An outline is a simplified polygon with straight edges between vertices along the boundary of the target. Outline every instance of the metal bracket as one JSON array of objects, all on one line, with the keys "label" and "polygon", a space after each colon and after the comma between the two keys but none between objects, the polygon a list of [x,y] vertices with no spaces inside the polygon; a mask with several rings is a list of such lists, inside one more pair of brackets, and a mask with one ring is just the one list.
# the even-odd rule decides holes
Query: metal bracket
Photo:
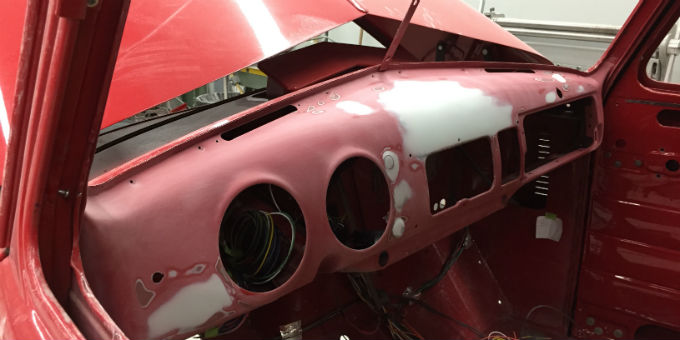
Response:
[{"label": "metal bracket", "polygon": [[412,0],[409,8],[406,13],[404,18],[401,22],[389,47],[379,68],[380,71],[384,71],[387,65],[392,59],[397,50],[413,15],[416,9],[419,4],[420,0]]},{"label": "metal bracket", "polygon": [[302,329],[301,320],[297,320],[288,324],[282,325],[280,327],[280,334],[282,340],[302,340]]}]

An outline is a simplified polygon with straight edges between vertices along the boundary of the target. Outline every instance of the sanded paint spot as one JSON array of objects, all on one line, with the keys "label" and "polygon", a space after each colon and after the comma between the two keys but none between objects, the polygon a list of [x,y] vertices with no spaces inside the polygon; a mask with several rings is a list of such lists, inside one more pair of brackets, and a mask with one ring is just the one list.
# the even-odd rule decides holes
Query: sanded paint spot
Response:
[{"label": "sanded paint spot", "polygon": [[148,307],[151,302],[155,296],[155,292],[146,288],[142,280],[137,278],[135,288],[136,296],[140,305],[144,308]]},{"label": "sanded paint spot", "polygon": [[197,264],[185,272],[185,275],[190,275],[199,274],[203,272],[205,270],[206,266],[205,264]]}]

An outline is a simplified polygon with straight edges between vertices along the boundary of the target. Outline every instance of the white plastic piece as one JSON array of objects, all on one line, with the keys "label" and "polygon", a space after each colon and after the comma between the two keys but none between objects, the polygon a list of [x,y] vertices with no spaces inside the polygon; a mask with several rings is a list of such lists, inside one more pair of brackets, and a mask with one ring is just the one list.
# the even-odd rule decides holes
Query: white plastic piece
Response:
[{"label": "white plastic piece", "polygon": [[435,202],[433,206],[433,211],[437,211],[438,209],[438,205],[439,207],[438,203]]},{"label": "white plastic piece", "polygon": [[394,222],[392,229],[392,233],[395,238],[399,238],[404,235],[405,229],[405,222],[402,217],[397,217]]},{"label": "white plastic piece", "polygon": [[186,330],[200,326],[210,319],[215,314],[222,311],[223,308],[231,306],[233,300],[232,296],[228,293],[222,280],[216,274],[212,274],[207,281],[190,284],[182,288],[169,300],[159,307],[151,314],[147,320],[149,329],[148,338],[158,337],[175,329]]},{"label": "white plastic piece", "polygon": [[442,198],[439,203],[439,207],[440,209],[444,209],[446,205],[446,199],[444,198]]},{"label": "white plastic piece", "polygon": [[395,182],[398,176],[399,170],[399,159],[397,154],[390,150],[384,152],[382,156],[384,163],[387,175],[393,184]]},{"label": "white plastic piece", "polygon": [[456,144],[476,139],[480,137],[493,135],[502,130],[513,125],[512,118],[512,106],[484,93],[480,88],[464,88],[458,82],[445,80],[429,81],[421,81],[406,80],[395,81],[392,90],[380,92],[378,101],[384,109],[395,116],[399,120],[402,130],[405,149],[416,157],[424,157],[433,152],[445,149]]},{"label": "white plastic piece", "polygon": [[383,155],[383,159],[386,169],[390,170],[394,168],[395,162],[394,163],[394,158],[389,155]]},{"label": "white plastic piece", "polygon": [[549,239],[554,241],[559,242],[561,238],[563,230],[563,223],[561,219],[555,216],[538,216],[536,220],[536,228],[535,237],[538,239]]}]

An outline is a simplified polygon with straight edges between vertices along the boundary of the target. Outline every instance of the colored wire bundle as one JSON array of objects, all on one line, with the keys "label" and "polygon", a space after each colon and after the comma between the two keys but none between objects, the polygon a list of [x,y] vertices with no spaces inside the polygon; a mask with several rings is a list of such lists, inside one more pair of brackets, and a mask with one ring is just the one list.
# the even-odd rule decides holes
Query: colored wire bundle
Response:
[{"label": "colored wire bundle", "polygon": [[[267,212],[259,210],[249,210],[238,216],[232,226],[224,234],[222,248],[226,256],[227,267],[230,274],[235,274],[243,279],[245,285],[261,285],[272,281],[284,269],[290,258],[294,247],[296,228],[294,221],[288,214],[281,212]],[[282,249],[285,239],[284,234],[275,226],[274,216],[282,216],[291,227],[291,237],[287,252]]]},{"label": "colored wire bundle", "polygon": [[390,308],[388,297],[377,290],[370,279],[366,274],[349,274],[348,277],[352,286],[360,299],[370,307],[374,312],[382,317],[387,323],[388,329],[393,339],[400,340],[423,339],[423,337],[405,320],[401,314],[401,310]]}]

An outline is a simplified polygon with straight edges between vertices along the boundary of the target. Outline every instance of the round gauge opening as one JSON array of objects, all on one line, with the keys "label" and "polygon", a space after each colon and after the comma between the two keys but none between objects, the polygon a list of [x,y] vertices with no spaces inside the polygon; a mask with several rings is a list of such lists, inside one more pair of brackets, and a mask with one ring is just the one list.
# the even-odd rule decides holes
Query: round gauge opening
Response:
[{"label": "round gauge opening", "polygon": [[339,241],[346,246],[353,249],[365,249],[370,247],[378,241],[386,229],[386,223],[389,218],[390,200],[388,185],[384,175],[375,163],[363,157],[355,157],[344,161],[335,171],[330,180],[326,200],[326,208],[329,224],[334,234]]},{"label": "round gauge opening", "polygon": [[284,284],[296,271],[303,257],[306,239],[306,232],[304,220],[300,207],[292,196],[282,188],[269,184],[259,184],[247,188],[234,198],[224,215],[221,225],[219,239],[220,255],[226,270],[233,281],[245,289],[258,292],[269,291]]}]

